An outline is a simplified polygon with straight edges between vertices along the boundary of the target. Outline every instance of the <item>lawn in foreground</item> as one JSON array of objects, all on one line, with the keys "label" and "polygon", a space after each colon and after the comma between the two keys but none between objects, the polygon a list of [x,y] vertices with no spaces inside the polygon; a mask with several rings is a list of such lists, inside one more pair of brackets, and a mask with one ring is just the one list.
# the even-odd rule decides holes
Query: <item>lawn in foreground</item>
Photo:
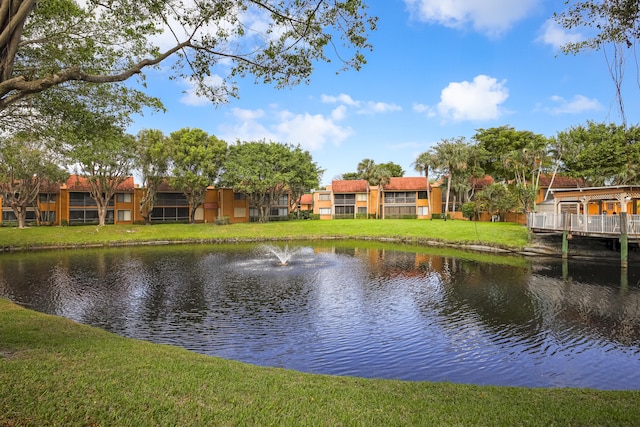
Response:
[{"label": "lawn in foreground", "polygon": [[479,244],[503,248],[520,249],[527,245],[527,227],[511,223],[501,223],[458,221],[428,220],[332,220],[330,221],[295,221],[273,222],[264,224],[254,223],[244,223],[221,226],[209,224],[155,224],[150,226],[138,225],[79,226],[63,227],[35,227],[24,229],[8,227],[0,227],[0,248],[32,248],[44,246],[62,246],[123,244],[141,242],[176,241],[223,241],[265,239],[298,239],[315,240],[324,238],[375,239],[392,239],[408,242],[426,244],[430,241],[454,244]]},{"label": "lawn in foreground", "polygon": [[124,338],[68,320],[23,309],[4,299],[0,301],[0,426],[83,425],[187,425],[191,426],[240,425],[588,425],[640,425],[640,391],[604,391],[569,389],[533,389],[365,379],[307,374],[279,369],[256,367],[232,361],[195,354],[182,349]]}]

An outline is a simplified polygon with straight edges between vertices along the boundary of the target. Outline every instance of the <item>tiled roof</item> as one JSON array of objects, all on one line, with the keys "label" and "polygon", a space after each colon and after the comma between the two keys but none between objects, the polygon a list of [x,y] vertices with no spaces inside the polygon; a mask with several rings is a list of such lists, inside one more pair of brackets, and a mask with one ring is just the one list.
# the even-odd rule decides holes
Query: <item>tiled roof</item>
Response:
[{"label": "tiled roof", "polygon": [[[91,188],[87,178],[77,175],[70,175],[66,183],[69,190],[74,191],[90,191]],[[120,184],[117,188],[118,191],[125,192],[130,192],[134,191],[135,186],[134,182],[134,178],[132,176],[126,178],[124,182]]]},{"label": "tiled roof", "polygon": [[332,183],[332,191],[335,193],[367,193],[368,183],[366,180],[333,180]]},{"label": "tiled roof", "polygon": [[554,188],[585,188],[583,179],[566,177],[567,176],[556,175],[553,179],[553,183],[551,183],[552,175],[541,175],[539,185],[544,188],[548,188],[550,185]]},{"label": "tiled roof", "polygon": [[426,191],[427,187],[427,181],[426,177],[391,177],[389,183],[384,186],[384,191]]},{"label": "tiled roof", "polygon": [[313,203],[313,198],[312,194],[303,194],[300,200],[300,204],[302,204],[309,205]]}]

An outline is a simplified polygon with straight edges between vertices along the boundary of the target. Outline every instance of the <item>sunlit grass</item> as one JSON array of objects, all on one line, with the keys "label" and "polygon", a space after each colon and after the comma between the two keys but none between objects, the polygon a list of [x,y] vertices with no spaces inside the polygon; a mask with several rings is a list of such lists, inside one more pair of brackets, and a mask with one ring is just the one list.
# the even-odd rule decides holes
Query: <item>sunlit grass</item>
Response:
[{"label": "sunlit grass", "polygon": [[527,231],[525,227],[517,224],[460,221],[424,220],[333,220],[329,221],[296,221],[274,222],[264,224],[252,223],[245,223],[220,226],[209,224],[157,224],[149,226],[136,225],[126,226],[122,225],[55,227],[35,227],[24,229],[0,227],[0,248],[31,248],[47,246],[82,246],[120,244],[147,242],[178,242],[245,241],[267,239],[279,240],[292,239],[314,240],[339,238],[350,239],[382,239],[424,245],[441,243],[470,245],[477,244],[499,248],[522,249],[527,243]]},{"label": "sunlit grass", "polygon": [[20,308],[0,298],[0,426],[122,426],[161,426],[352,425],[356,426],[443,425],[640,425],[640,391],[621,392],[569,389],[534,389],[366,379],[307,374],[281,369],[259,367],[192,353],[182,349],[119,337],[98,329]]}]

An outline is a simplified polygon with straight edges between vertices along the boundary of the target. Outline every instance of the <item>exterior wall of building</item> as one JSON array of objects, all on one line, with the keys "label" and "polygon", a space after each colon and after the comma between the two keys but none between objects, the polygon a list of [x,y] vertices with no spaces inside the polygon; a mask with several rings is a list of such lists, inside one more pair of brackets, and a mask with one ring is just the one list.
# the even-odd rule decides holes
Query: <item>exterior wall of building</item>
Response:
[{"label": "exterior wall of building", "polygon": [[328,185],[326,190],[320,190],[313,193],[313,213],[319,215],[321,220],[333,219],[333,203],[332,190],[330,185]]},{"label": "exterior wall of building", "polygon": [[248,199],[244,194],[236,193],[231,189],[226,188],[216,190],[215,193],[218,199],[218,217],[228,217],[229,223],[236,223],[249,222],[249,203]]}]

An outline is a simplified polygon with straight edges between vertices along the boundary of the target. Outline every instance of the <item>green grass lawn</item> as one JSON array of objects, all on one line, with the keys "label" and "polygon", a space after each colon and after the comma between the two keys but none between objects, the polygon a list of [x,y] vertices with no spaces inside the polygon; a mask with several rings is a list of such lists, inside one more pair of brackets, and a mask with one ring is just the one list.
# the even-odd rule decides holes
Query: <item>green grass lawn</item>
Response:
[{"label": "green grass lawn", "polygon": [[527,231],[524,226],[508,223],[471,222],[467,221],[419,220],[342,220],[320,221],[296,221],[274,222],[265,224],[245,223],[222,226],[207,224],[157,224],[149,226],[135,225],[130,226],[114,225],[105,226],[37,227],[22,229],[7,227],[0,227],[0,248],[33,248],[45,246],[66,246],[122,244],[139,242],[182,241],[200,242],[205,241],[225,241],[261,239],[295,239],[312,240],[324,238],[372,239],[392,239],[412,243],[425,244],[436,242],[455,244],[479,244],[502,248],[521,249],[527,244]]},{"label": "green grass lawn", "polygon": [[365,379],[308,374],[273,368],[264,368],[192,353],[182,349],[124,338],[68,320],[23,309],[0,298],[0,426],[279,426],[332,426],[479,425],[539,425],[549,426],[640,425],[640,391],[603,391],[572,389],[533,389]]}]

